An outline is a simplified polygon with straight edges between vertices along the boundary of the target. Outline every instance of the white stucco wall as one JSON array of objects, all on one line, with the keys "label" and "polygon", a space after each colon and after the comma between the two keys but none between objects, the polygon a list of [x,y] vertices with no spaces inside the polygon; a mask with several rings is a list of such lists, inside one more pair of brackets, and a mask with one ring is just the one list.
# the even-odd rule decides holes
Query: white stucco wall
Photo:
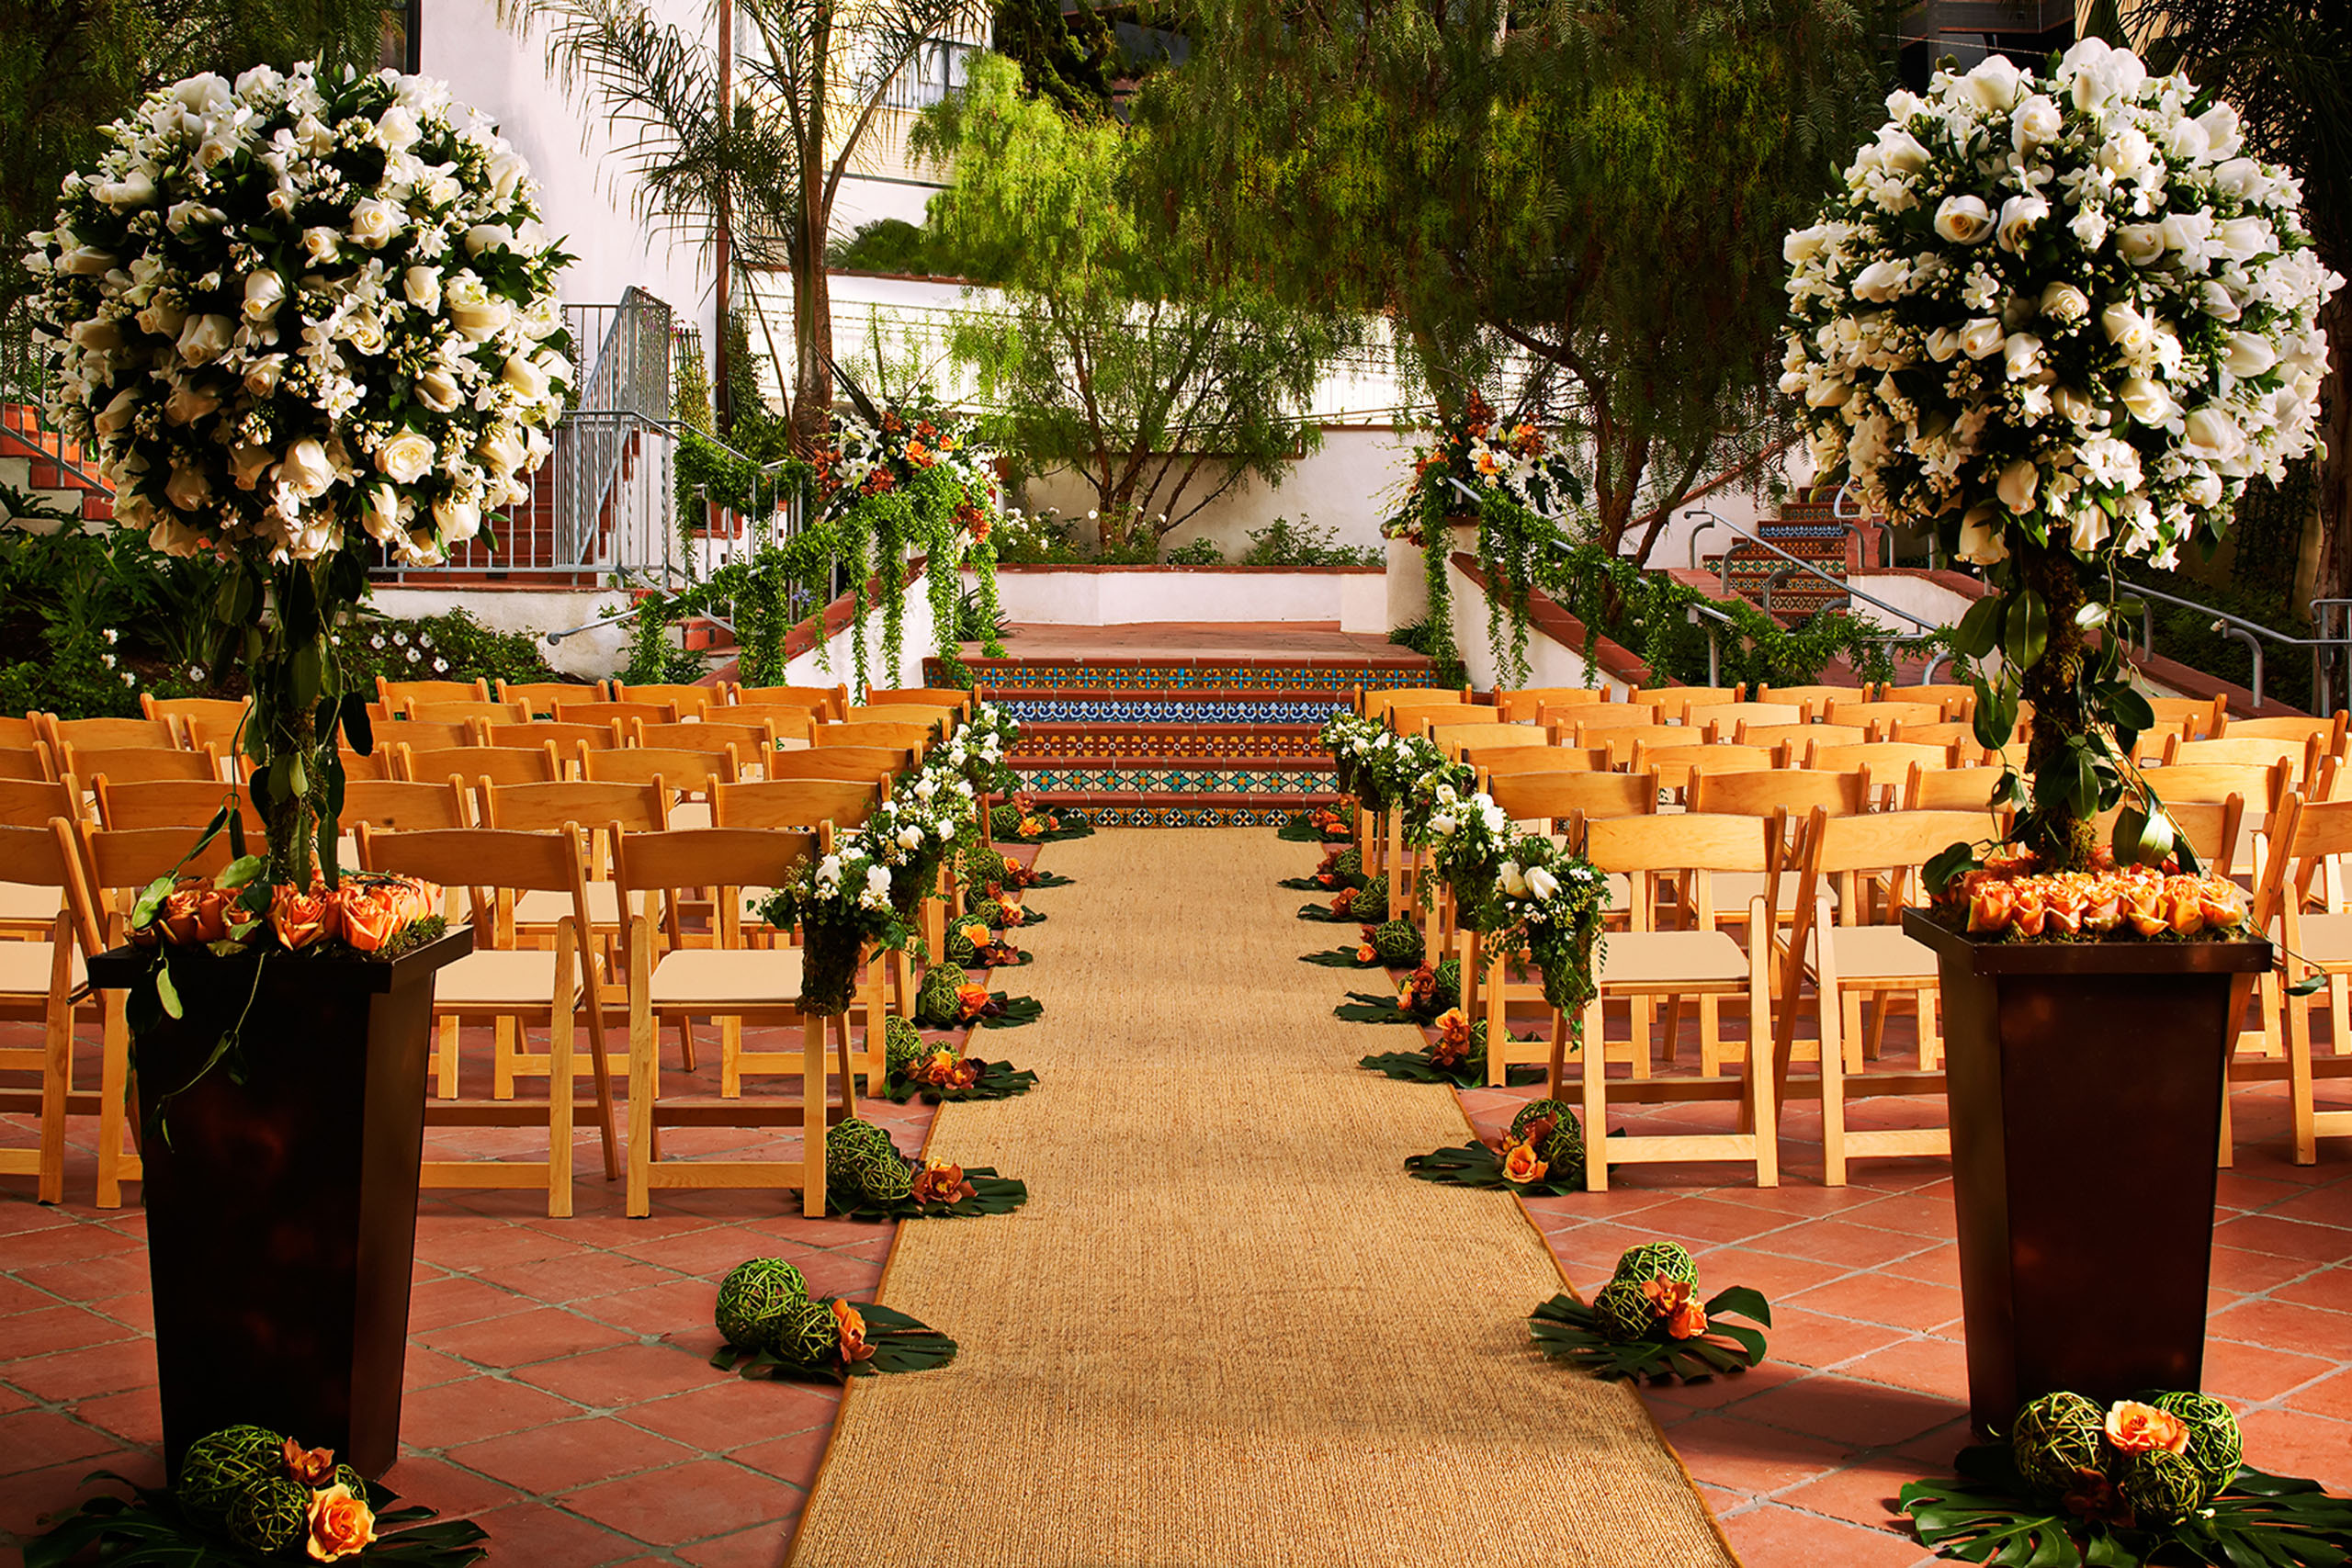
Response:
[{"label": "white stucco wall", "polygon": [[935,622],[931,610],[926,581],[919,578],[906,588],[900,656],[895,671],[885,664],[883,616],[878,607],[871,609],[862,624],[846,626],[825,640],[820,650],[814,649],[788,661],[785,683],[816,685],[850,683],[855,695],[854,637],[862,627],[867,651],[869,685],[885,689],[918,687],[923,684],[923,660],[936,653]]},{"label": "white stucco wall", "polygon": [[[544,25],[524,30],[503,27],[489,0],[436,0],[424,8],[420,50],[423,73],[448,81],[455,97],[497,118],[502,132],[527,160],[538,185],[545,224],[578,258],[562,276],[561,295],[568,303],[612,303],[630,286],[645,288],[700,326],[708,341],[712,321],[710,275],[690,238],[649,229],[630,209],[634,184],[609,127],[607,112],[593,89],[567,93],[548,69]],[[656,12],[685,27],[700,28],[706,8],[691,0],[650,0]]]},{"label": "white stucco wall", "polygon": [[[1055,570],[1025,567],[1002,569],[997,578],[999,602],[1005,618],[1016,624],[1099,626],[1178,622],[1285,622],[1334,625],[1348,632],[1379,633],[1387,630],[1387,589],[1384,574],[1377,570],[1284,572],[1264,569],[1222,570],[1214,568],[1109,569]],[[977,579],[965,573],[966,589],[977,587]]]},{"label": "white stucco wall", "polygon": [[[1498,667],[1490,644],[1486,594],[1476,582],[1449,560],[1447,569],[1452,594],[1452,616],[1455,643],[1473,687],[1480,691],[1491,691],[1498,685]],[[1523,684],[1530,687],[1582,686],[1591,683],[1622,698],[1627,691],[1626,684],[1601,671],[1595,682],[1588,682],[1588,665],[1578,651],[1554,640],[1539,627],[1531,626],[1527,652],[1530,672]]]},{"label": "white stucco wall", "polygon": [[598,626],[566,637],[553,647],[545,642],[546,633],[592,626],[611,611],[627,608],[628,595],[612,590],[546,591],[419,588],[379,585],[372,589],[370,603],[379,613],[397,620],[424,619],[460,608],[494,631],[526,634],[537,640],[542,657],[559,671],[589,680],[615,675],[626,663],[628,626]]}]

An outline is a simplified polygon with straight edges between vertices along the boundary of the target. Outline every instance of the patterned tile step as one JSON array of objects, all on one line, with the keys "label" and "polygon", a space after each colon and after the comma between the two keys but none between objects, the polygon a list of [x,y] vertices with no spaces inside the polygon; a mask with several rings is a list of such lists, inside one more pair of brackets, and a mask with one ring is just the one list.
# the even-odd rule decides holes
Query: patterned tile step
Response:
[{"label": "patterned tile step", "polygon": [[1062,792],[1037,796],[1040,804],[1051,808],[1081,807],[1100,826],[1170,827],[1187,826],[1278,826],[1294,811],[1329,805],[1336,796],[1328,794],[1292,795],[1125,794]]},{"label": "patterned tile step", "polygon": [[1023,788],[1046,797],[1060,793],[1110,794],[1279,795],[1302,797],[1337,794],[1336,777],[1330,769],[1190,767],[1109,767],[1079,765],[1021,769]]},{"label": "patterned tile step", "polygon": [[[1419,686],[1429,683],[1431,670],[1426,660],[1412,655],[1397,660],[1074,659],[970,660],[967,663],[982,692],[990,696],[1068,692],[1283,692],[1345,694],[1351,687]],[[935,660],[926,661],[927,679],[938,680]]]},{"label": "patterned tile step", "polygon": [[1318,726],[1331,714],[1349,706],[1345,694],[1334,693],[1305,697],[1236,696],[1223,694],[1177,696],[1141,696],[1131,694],[1072,694],[1066,691],[1031,695],[1009,691],[996,701],[1023,724],[1135,725],[1139,724],[1299,725]]},{"label": "patterned tile step", "polygon": [[1012,750],[1012,761],[1062,758],[1101,761],[1125,759],[1214,760],[1231,763],[1263,758],[1320,765],[1328,760],[1313,728],[1274,728],[1242,727],[1128,727],[1038,726],[1024,732]]}]

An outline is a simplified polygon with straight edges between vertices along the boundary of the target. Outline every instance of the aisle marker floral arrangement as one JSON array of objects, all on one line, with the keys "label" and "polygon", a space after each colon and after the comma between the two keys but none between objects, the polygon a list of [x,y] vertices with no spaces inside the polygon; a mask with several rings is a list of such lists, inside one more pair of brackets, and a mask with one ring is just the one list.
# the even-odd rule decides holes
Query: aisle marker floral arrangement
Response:
[{"label": "aisle marker floral arrangement", "polygon": [[1696,1264],[1686,1248],[1672,1242],[1652,1241],[1623,1253],[1611,1278],[1587,1304],[1564,1292],[1541,1305],[1531,1317],[1532,1335],[1545,1356],[1575,1363],[1598,1378],[1679,1379],[1691,1382],[1749,1369],[1765,1359],[1767,1342],[1760,1329],[1723,1320],[1735,1315],[1770,1328],[1771,1310],[1762,1294],[1747,1287],[1731,1287],[1701,1303]]},{"label": "aisle marker floral arrangement", "polygon": [[959,1350],[956,1340],[906,1314],[872,1303],[853,1303],[845,1298],[810,1297],[800,1271],[786,1259],[752,1258],[734,1268],[720,1284],[715,1318],[725,1345],[711,1357],[712,1366],[752,1378],[820,1378],[841,1382],[850,1378],[929,1370],[950,1362]]},{"label": "aisle marker floral arrangement", "polygon": [[[2019,807],[2014,838],[2051,872],[2089,870],[2096,815],[2123,802],[2113,841],[2119,860],[2196,867],[2129,751],[2154,716],[2132,680],[2120,634],[2091,650],[2086,634],[2132,611],[2114,587],[2120,560],[2170,567],[2193,537],[2220,538],[2249,479],[2283,477],[2287,463],[2311,450],[2328,346],[2317,321],[2322,303],[2343,281],[2317,260],[2291,172],[2246,154],[2238,114],[2181,75],[2153,76],[2134,55],[2088,38],[2036,74],[1996,55],[1966,73],[1938,72],[1927,95],[1891,94],[1886,125],[1853,162],[1819,222],[1788,235],[1790,316],[1781,390],[1802,400],[1818,471],[1849,476],[1868,505],[1898,525],[1931,528],[1995,587],[1961,622],[1955,641],[1970,659],[2002,654],[2000,673],[1978,679],[1977,739],[2003,749],[2024,701],[2034,715],[2023,768],[2006,767],[1996,803]],[[1958,845],[1934,869],[1948,876],[1974,857]]]}]

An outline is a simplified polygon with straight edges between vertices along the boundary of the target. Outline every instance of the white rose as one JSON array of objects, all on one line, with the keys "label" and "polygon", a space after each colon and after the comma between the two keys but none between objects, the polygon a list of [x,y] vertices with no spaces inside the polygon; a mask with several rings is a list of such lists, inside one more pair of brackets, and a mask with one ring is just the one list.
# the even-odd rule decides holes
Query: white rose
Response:
[{"label": "white rose", "polygon": [[492,428],[477,446],[476,452],[489,469],[500,474],[510,474],[521,466],[525,456],[524,446],[511,428],[503,425]]},{"label": "white rose", "polygon": [[1498,878],[1505,893],[1511,897],[1526,897],[1527,880],[1522,869],[1516,862],[1505,861],[1498,869]]},{"label": "white rose", "polygon": [[2172,122],[2164,128],[2163,138],[2167,155],[2173,162],[2194,164],[2209,161],[2211,154],[2210,139],[2201,124],[2195,120],[2183,118]]},{"label": "white rose", "polygon": [[1929,161],[1929,153],[1908,131],[1890,126],[1881,131],[1876,145],[1884,167],[1895,175],[1912,174],[1925,168]]},{"label": "white rose", "polygon": [[2083,391],[2073,387],[2061,385],[2052,391],[2052,402],[2058,412],[2071,423],[2078,427],[2086,427],[2094,423],[2097,416],[2097,407]]},{"label": "white rose", "polygon": [[1538,901],[1549,900],[1559,890],[1558,879],[1548,870],[1541,866],[1530,868],[1526,875],[1527,892]]},{"label": "white rose", "polygon": [[232,476],[239,489],[251,491],[257,486],[273,463],[275,455],[266,446],[253,442],[240,442],[231,452]]},{"label": "white rose", "polygon": [[[150,547],[159,553],[183,558],[195,557],[206,549],[206,541],[201,534],[175,518],[158,517],[149,532],[148,542]],[[118,505],[119,517],[123,509]]]},{"label": "white rose", "polygon": [[401,522],[398,492],[390,482],[380,482],[368,489],[361,513],[361,523],[368,535],[381,544],[396,544],[405,539],[406,532]]},{"label": "white rose", "polygon": [[397,484],[413,484],[432,468],[436,456],[436,447],[430,438],[414,431],[403,429],[386,440],[376,451],[375,461],[379,469]]},{"label": "white rose", "polygon": [[492,295],[484,282],[467,274],[451,279],[443,290],[444,303],[452,324],[469,340],[479,343],[492,337],[507,325],[513,312],[507,302]]},{"label": "white rose", "polygon": [[220,408],[220,400],[210,393],[189,383],[184,382],[174,387],[164,404],[165,418],[171,423],[183,425],[192,423]]},{"label": "white rose", "polygon": [[1997,243],[2001,248],[2013,254],[2021,252],[2032,229],[2047,218],[2051,209],[2049,201],[2038,196],[2020,195],[2008,198],[2003,205],[1999,217]]},{"label": "white rose", "polygon": [[2113,344],[2128,358],[2146,352],[2153,344],[2154,327],[2150,321],[2130,304],[2120,301],[2107,306],[2101,316],[2102,328],[2109,342]]},{"label": "white rose", "polygon": [[334,260],[339,254],[340,239],[335,231],[320,225],[304,230],[302,237],[304,254],[314,265]]},{"label": "white rose", "polygon": [[1868,265],[1853,280],[1850,287],[1854,298],[1871,302],[1887,302],[1897,297],[1909,275],[1909,269],[1903,261],[1883,259]]},{"label": "white rose", "polygon": [[2152,155],[2152,149],[2146,136],[2135,128],[2125,125],[2102,144],[2098,156],[2100,167],[2119,178],[2130,178],[2147,167]]},{"label": "white rose", "polygon": [[1436,813],[1431,816],[1429,822],[1430,830],[1434,836],[1442,838],[1450,836],[1453,833],[1456,824],[1453,817],[1447,813]]},{"label": "white rose", "polygon": [[305,500],[314,499],[325,493],[334,480],[334,468],[321,442],[311,437],[294,442],[277,469],[281,483],[290,487],[296,495]]},{"label": "white rose", "polygon": [[418,401],[435,412],[448,412],[457,406],[459,397],[459,389],[454,377],[447,369],[435,365],[420,374],[413,384],[413,391]]},{"label": "white rose", "polygon": [[2087,556],[2096,551],[2107,539],[2110,531],[2106,512],[2095,503],[2082,506],[2072,515],[2068,542],[2076,553]]},{"label": "white rose", "polygon": [[2211,404],[2190,412],[2186,418],[2181,452],[2193,459],[2225,463],[2233,461],[2245,454],[2248,444],[2243,430],[2227,412]]},{"label": "white rose", "polygon": [[507,357],[500,378],[525,400],[530,402],[539,401],[547,396],[549,386],[546,373],[530,358],[519,355]]},{"label": "white rose", "polygon": [[472,502],[453,496],[435,502],[434,515],[445,543],[454,544],[474,537],[480,530],[480,507]]},{"label": "white rose", "polygon": [[153,199],[156,187],[150,174],[134,166],[119,180],[99,184],[93,187],[92,193],[99,201],[119,209],[146,207]]},{"label": "white rose", "polygon": [[1786,263],[1794,265],[1814,259],[1825,248],[1828,232],[1826,225],[1816,224],[1807,228],[1791,231],[1783,237],[1783,258]]},{"label": "white rose", "polygon": [[1808,406],[1815,408],[1839,408],[1851,400],[1854,389],[1849,382],[1832,375],[1824,374],[1815,378],[1805,389],[1805,399]]},{"label": "white rose", "polygon": [[245,372],[243,384],[248,392],[257,398],[267,397],[276,391],[281,378],[286,360],[285,355],[272,355],[252,362]]},{"label": "white rose", "polygon": [[2023,379],[2033,375],[2040,369],[2042,344],[2039,338],[2028,333],[2018,333],[2010,336],[2006,340],[2005,354],[2007,376],[2011,380]]},{"label": "white rose", "polygon": [[2132,224],[2120,227],[2115,231],[2116,251],[2122,260],[2134,266],[2146,267],[2160,262],[2165,250],[2163,230],[2160,224]]},{"label": "white rose", "polygon": [[377,121],[378,139],[388,152],[398,152],[404,151],[418,140],[421,132],[415,115],[407,107],[397,103],[386,109]]},{"label": "white rose", "polygon": [[2220,101],[2198,118],[2197,123],[2205,131],[2211,156],[2226,161],[2235,156],[2242,142],[2242,128],[2237,111],[2227,101]]},{"label": "white rose", "polygon": [[2068,223],[2069,230],[2085,251],[2095,252],[2105,243],[2109,231],[2109,219],[2104,212],[2096,208],[2086,207],[2077,211]]},{"label": "white rose", "polygon": [[1996,508],[1987,502],[1971,509],[1963,517],[1956,554],[1962,562],[1979,565],[1993,565],[2006,558],[2008,553],[1998,524]]},{"label": "white rose", "polygon": [[490,250],[513,248],[514,237],[512,231],[503,224],[477,224],[469,228],[464,236],[464,243],[469,255],[477,255]]},{"label": "white rose", "polygon": [[2023,75],[2018,67],[2004,56],[1996,54],[1988,57],[1975,66],[1962,79],[1962,86],[1969,97],[1981,108],[1996,111],[2007,109],[2017,102],[2023,82]]},{"label": "white rose", "polygon": [[2257,217],[2243,216],[2221,222],[2214,235],[2220,249],[2233,260],[2245,262],[2271,250],[2275,243],[2268,224]]},{"label": "white rose", "polygon": [[355,243],[367,249],[380,249],[392,239],[402,226],[403,217],[401,209],[379,197],[362,197],[354,207],[349,226],[349,236]]},{"label": "white rose", "polygon": [[2010,123],[2013,150],[2024,154],[2056,140],[2063,126],[2060,112],[2054,103],[2045,96],[2036,93],[2017,105]]},{"label": "white rose", "polygon": [[489,171],[494,193],[501,202],[510,198],[527,174],[527,165],[522,158],[509,151],[502,150],[490,160]]},{"label": "white rose", "polygon": [[108,319],[91,319],[75,322],[67,334],[74,346],[87,352],[102,352],[115,350],[122,345],[122,334],[119,321]]},{"label": "white rose", "polygon": [[144,332],[162,337],[176,339],[187,320],[187,312],[166,299],[158,298],[138,312],[134,319]]},{"label": "white rose", "polygon": [[2177,407],[2168,391],[2159,383],[2145,378],[2134,377],[2125,380],[2118,389],[2118,397],[2135,420],[2143,424],[2162,425],[2177,412]]},{"label": "white rose", "polygon": [[2232,373],[2242,378],[2259,376],[2270,370],[2277,362],[2277,351],[2268,340],[2256,333],[2240,332],[2229,334],[2225,344],[2225,363]]},{"label": "white rose", "polygon": [[1962,329],[1960,337],[1960,347],[1971,359],[1983,359],[2004,349],[2007,338],[1998,320],[1987,317],[1972,320]]},{"label": "white rose", "polygon": [[2012,462],[2002,471],[1996,486],[1996,492],[2003,505],[2013,514],[2026,514],[2033,511],[2040,489],[2041,475],[2033,461],[2020,458]]},{"label": "white rose", "polygon": [[2219,503],[2223,494],[2222,480],[2210,469],[2200,466],[2193,469],[2182,491],[2183,497],[2192,504],[2209,508]]},{"label": "white rose", "polygon": [[79,245],[66,252],[59,257],[55,265],[55,271],[69,276],[102,276],[110,271],[118,265],[118,259],[114,254],[89,245]]},{"label": "white rose", "polygon": [[1973,195],[1948,197],[1939,207],[1935,220],[1936,232],[1951,243],[1971,244],[1982,242],[1991,234],[1994,227],[1991,212],[1984,199]]},{"label": "white rose", "polygon": [[2217,165],[2213,173],[2213,186],[2218,192],[2241,198],[2251,198],[2267,182],[2258,164],[2251,159],[2232,158]]},{"label": "white rose", "polygon": [[216,358],[230,347],[235,326],[229,317],[216,313],[190,318],[179,335],[177,348],[184,362],[190,366],[199,366]]},{"label": "white rose", "polygon": [[1948,326],[1939,326],[1929,331],[1926,337],[1924,346],[1930,359],[1937,363],[1947,363],[1961,351],[1961,333]]},{"label": "white rose", "polygon": [[165,483],[164,491],[167,500],[175,507],[183,511],[195,511],[211,498],[209,479],[200,469],[188,466],[175,466]]},{"label": "white rose", "polygon": [[274,319],[287,293],[282,278],[275,270],[265,267],[248,275],[244,285],[243,313],[245,320],[257,324],[267,322]]},{"label": "white rose", "polygon": [[2199,306],[2207,316],[2221,321],[2236,321],[2242,314],[2242,303],[2227,286],[2218,280],[2208,280],[2199,287]]},{"label": "white rose", "polygon": [[423,265],[413,265],[405,269],[401,282],[403,295],[411,305],[424,311],[435,311],[440,308],[442,292],[439,275],[432,268]]},{"label": "white rose", "polygon": [[93,421],[96,430],[103,436],[118,435],[129,428],[141,403],[141,393],[135,389],[126,389],[118,392]]},{"label": "white rose", "polygon": [[2090,302],[2083,291],[2071,283],[2054,282],[2044,288],[2039,302],[2041,313],[2052,320],[2066,325],[2084,321],[2088,315]]}]

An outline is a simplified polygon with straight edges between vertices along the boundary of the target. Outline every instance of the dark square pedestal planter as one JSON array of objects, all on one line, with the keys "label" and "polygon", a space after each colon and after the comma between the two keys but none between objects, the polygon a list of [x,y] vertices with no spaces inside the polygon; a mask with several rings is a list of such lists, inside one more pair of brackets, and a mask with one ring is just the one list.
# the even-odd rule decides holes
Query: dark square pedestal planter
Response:
[{"label": "dark square pedestal planter", "polygon": [[2223,1077],[2238,1021],[2230,1005],[2233,982],[2271,964],[2268,942],[1994,942],[1971,939],[1913,909],[1904,916],[1906,931],[1939,953],[1957,1227],[1973,1423],[1980,1429],[2005,1428],[2023,1401],[2062,1388],[2106,1402],[2150,1390],[2200,1387]]},{"label": "dark square pedestal planter", "polygon": [[[250,959],[220,959],[181,1021],[166,1020],[134,1042],[134,1063],[147,1130],[141,1147],[159,1379],[168,1466],[195,1438],[230,1424],[254,1423],[327,1447],[372,1479],[396,1458],[407,1332],[435,972],[472,950],[472,931],[462,928],[390,962],[355,958],[277,958],[265,963],[256,990]],[[232,1020],[247,991],[254,997],[242,1032],[243,1084],[220,1063],[163,1105],[165,1136],[151,1124],[158,1100],[193,1079],[216,1043],[223,1004]],[[124,989],[144,971],[146,954],[120,949],[91,964],[95,985]]]}]

